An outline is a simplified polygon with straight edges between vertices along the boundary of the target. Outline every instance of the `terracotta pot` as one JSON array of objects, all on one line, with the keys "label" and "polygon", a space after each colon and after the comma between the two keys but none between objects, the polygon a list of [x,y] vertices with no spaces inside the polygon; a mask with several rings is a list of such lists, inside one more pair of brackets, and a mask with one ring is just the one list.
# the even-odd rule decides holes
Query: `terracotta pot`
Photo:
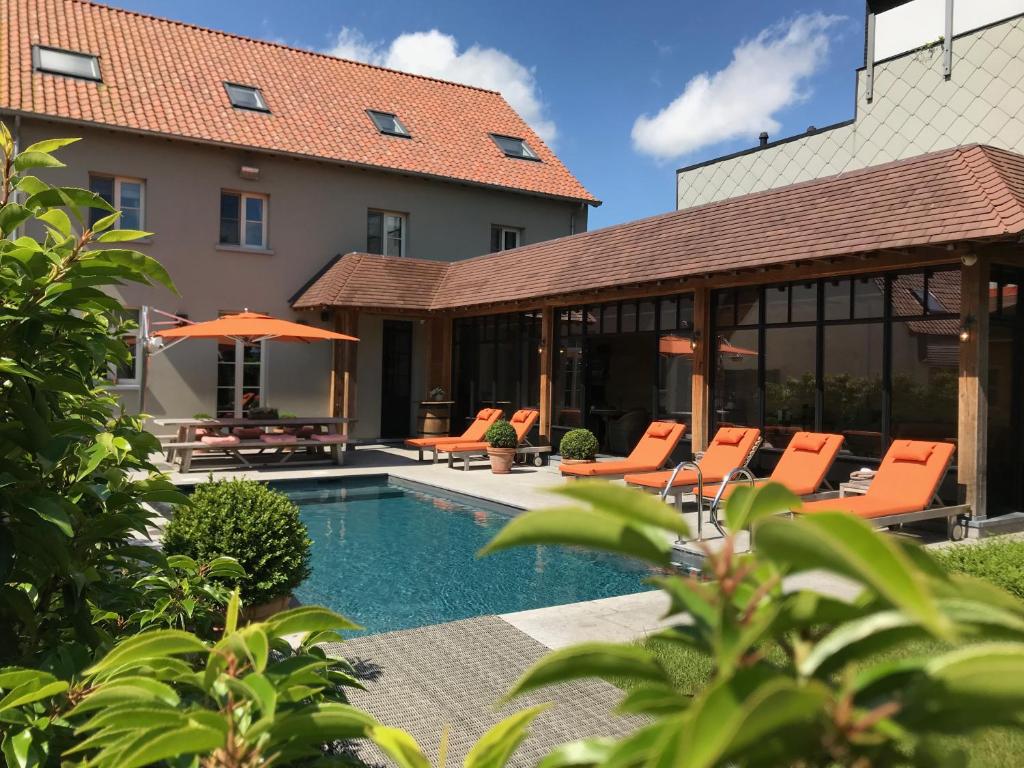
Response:
[{"label": "terracotta pot", "polygon": [[594,463],[595,459],[581,459],[561,458],[561,464],[567,465],[571,465],[584,464]]},{"label": "terracotta pot", "polygon": [[493,474],[506,474],[510,473],[516,449],[512,448],[502,448],[488,447],[487,451],[489,457]]},{"label": "terracotta pot", "polygon": [[265,620],[276,614],[288,609],[292,599],[292,595],[288,594],[274,599],[265,603],[245,607],[243,612],[244,616],[247,621],[256,622]]}]

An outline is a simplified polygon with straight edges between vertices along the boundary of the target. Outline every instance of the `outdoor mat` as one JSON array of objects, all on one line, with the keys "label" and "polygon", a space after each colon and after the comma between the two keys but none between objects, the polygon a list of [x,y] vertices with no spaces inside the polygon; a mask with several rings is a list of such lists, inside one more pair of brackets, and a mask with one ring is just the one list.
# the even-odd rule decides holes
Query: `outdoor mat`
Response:
[{"label": "outdoor mat", "polygon": [[[617,716],[612,711],[622,697],[622,691],[602,681],[586,681],[551,687],[514,699],[499,710],[494,707],[527,667],[544,655],[548,649],[495,615],[358,638],[344,643],[327,645],[330,652],[349,658],[363,678],[366,691],[352,690],[350,703],[371,713],[384,723],[410,732],[435,766],[442,728],[449,725],[448,767],[460,766],[472,745],[487,729],[515,711],[547,701],[555,704],[533,721],[529,736],[513,756],[509,766],[533,766],[553,748],[565,742],[593,736],[624,736],[646,722],[642,718]],[[358,758],[369,765],[386,765],[390,763],[374,745],[358,744]]]}]

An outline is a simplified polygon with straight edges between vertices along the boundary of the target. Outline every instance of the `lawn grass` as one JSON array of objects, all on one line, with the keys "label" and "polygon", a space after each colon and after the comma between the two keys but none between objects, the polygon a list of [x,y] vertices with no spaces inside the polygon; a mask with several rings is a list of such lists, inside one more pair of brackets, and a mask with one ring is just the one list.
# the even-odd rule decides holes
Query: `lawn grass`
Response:
[{"label": "lawn grass", "polygon": [[947,571],[969,575],[984,579],[1002,588],[1020,599],[1024,599],[1024,539],[996,538],[976,544],[956,545],[943,548],[934,548],[929,551]]},{"label": "lawn grass", "polygon": [[[966,754],[968,768],[1017,768],[1024,765],[1024,729],[992,728],[976,732],[970,736],[934,736],[929,739],[929,746],[935,754],[947,755],[957,752]],[[660,661],[677,690],[692,694],[699,692],[708,682],[712,673],[712,664],[709,656],[676,643],[661,641],[651,638],[642,643]],[[890,660],[944,650],[943,645],[936,643],[917,643],[880,655]],[[768,661],[778,660],[781,664],[783,660],[781,652],[767,654]]]}]

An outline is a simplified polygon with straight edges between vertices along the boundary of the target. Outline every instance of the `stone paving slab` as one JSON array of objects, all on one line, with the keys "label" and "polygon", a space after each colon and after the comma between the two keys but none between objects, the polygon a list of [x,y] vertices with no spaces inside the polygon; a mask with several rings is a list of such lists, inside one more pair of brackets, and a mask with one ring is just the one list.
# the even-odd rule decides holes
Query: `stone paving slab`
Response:
[{"label": "stone paving slab", "polygon": [[[586,681],[548,688],[521,697],[497,710],[495,705],[525,669],[549,650],[498,616],[484,617],[365,637],[327,646],[331,652],[349,657],[363,676],[367,691],[352,691],[351,703],[371,713],[388,725],[402,728],[412,734],[435,765],[443,727],[449,725],[448,765],[460,765],[471,747],[488,728],[514,712],[539,703],[554,702],[553,706],[534,721],[530,734],[509,762],[510,766],[533,766],[559,744],[591,736],[626,736],[646,721],[637,717],[623,718],[611,712],[623,696],[620,690],[602,681]],[[374,745],[359,745],[359,758],[373,765],[388,763]]]}]

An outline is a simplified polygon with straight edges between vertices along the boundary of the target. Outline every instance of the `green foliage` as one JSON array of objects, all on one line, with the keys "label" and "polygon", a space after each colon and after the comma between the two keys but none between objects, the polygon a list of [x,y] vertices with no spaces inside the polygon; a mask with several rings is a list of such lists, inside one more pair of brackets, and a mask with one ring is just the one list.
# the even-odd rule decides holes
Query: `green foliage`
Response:
[{"label": "green foliage", "polygon": [[282,493],[256,481],[239,479],[199,484],[192,493],[189,506],[180,508],[165,529],[163,544],[168,553],[185,555],[199,562],[208,562],[220,557],[231,557],[238,561],[246,574],[240,581],[243,597],[247,604],[261,604],[290,593],[309,576],[310,541],[306,528],[300,519],[298,507]]},{"label": "green foliage", "polygon": [[[829,512],[791,519],[777,514],[799,507],[800,501],[779,485],[735,489],[725,512],[731,530],[753,527],[754,552],[739,552],[737,534],[731,533],[713,548],[702,542],[708,580],[672,575],[652,579],[670,598],[669,616],[678,619],[643,646],[589,644],[562,649],[544,657],[522,676],[509,696],[572,680],[597,676],[630,687],[619,709],[652,718],[636,734],[621,740],[587,740],[563,747],[544,761],[544,765],[812,766],[960,765],[962,754],[934,750],[934,736],[971,736],[983,728],[1018,726],[1024,713],[1024,603],[978,580],[947,574],[925,551],[906,541],[878,533],[858,518]],[[573,544],[636,557],[661,567],[667,561],[667,542],[685,525],[667,506],[642,493],[600,482],[579,482],[559,491],[577,503],[569,507],[525,513],[511,520],[485,551],[542,543]],[[784,580],[798,574],[813,574],[821,582],[837,575],[861,588],[859,596],[848,602],[815,591],[783,588]],[[654,646],[680,648],[695,668],[681,675]]]},{"label": "green foliage", "polygon": [[594,434],[589,429],[580,428],[571,430],[564,435],[559,443],[559,452],[563,458],[577,460],[591,460],[595,458],[598,448],[598,442]]},{"label": "green foliage", "polygon": [[989,541],[951,546],[933,551],[934,557],[944,569],[951,572],[981,578],[998,586],[1020,599],[1024,599],[1024,540],[1018,539],[997,538]]},{"label": "green foliage", "polygon": [[503,419],[499,419],[489,426],[485,434],[485,440],[491,448],[516,448],[518,444],[516,432],[511,423]]}]

